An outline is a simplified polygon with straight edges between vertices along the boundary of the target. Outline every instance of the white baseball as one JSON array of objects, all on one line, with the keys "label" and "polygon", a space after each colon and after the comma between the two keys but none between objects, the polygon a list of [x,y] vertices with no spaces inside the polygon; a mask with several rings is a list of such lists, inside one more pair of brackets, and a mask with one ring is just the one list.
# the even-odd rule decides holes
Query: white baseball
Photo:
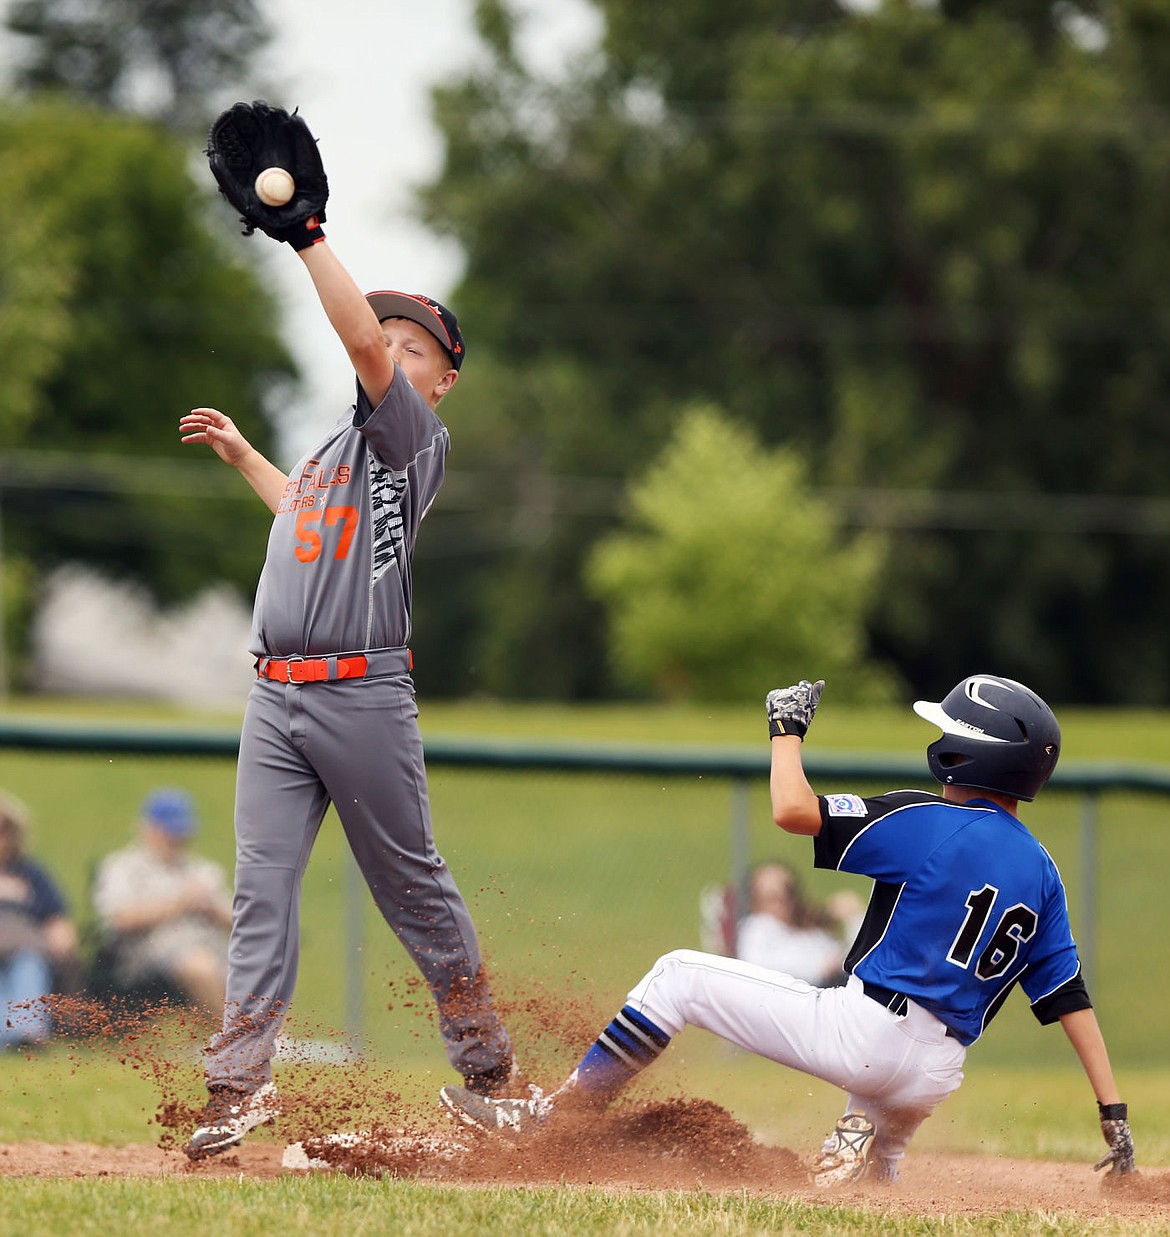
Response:
[{"label": "white baseball", "polygon": [[256,178],[255,189],[258,197],[266,205],[275,207],[284,205],[291,199],[295,191],[295,182],[290,173],[281,167],[271,167],[262,171]]}]

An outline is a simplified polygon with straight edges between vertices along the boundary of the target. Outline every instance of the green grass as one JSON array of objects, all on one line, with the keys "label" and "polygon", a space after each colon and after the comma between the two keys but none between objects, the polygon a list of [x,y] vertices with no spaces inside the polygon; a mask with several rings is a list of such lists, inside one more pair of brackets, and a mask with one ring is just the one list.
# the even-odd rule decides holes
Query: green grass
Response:
[{"label": "green grass", "polygon": [[455,1237],[462,1234],[511,1233],[613,1237],[688,1237],[700,1233],[720,1237],[794,1236],[798,1234],[886,1234],[892,1237],[1073,1237],[1080,1234],[1141,1236],[1166,1232],[1163,1222],[1103,1219],[1088,1222],[1046,1213],[1005,1212],[993,1217],[940,1216],[908,1218],[745,1195],[696,1192],[615,1192],[567,1186],[552,1188],[454,1188],[413,1183],[327,1178],[292,1178],[273,1182],[173,1181],[146,1183],[119,1181],[20,1181],[5,1184],[4,1232],[33,1237],[57,1237],[61,1234],[120,1234],[147,1223],[169,1234],[213,1232],[224,1237],[249,1237],[257,1232],[284,1231],[361,1237],[393,1233],[398,1237]]},{"label": "green grass", "polygon": [[700,1233],[729,1237],[764,1234],[789,1235],[810,1233],[1025,1237],[1082,1234],[1152,1234],[1166,1231],[1163,1225],[1095,1221],[1092,1226],[1050,1215],[1005,1214],[991,1218],[945,1216],[926,1219],[882,1218],[837,1207],[824,1207],[733,1194],[612,1192],[574,1187],[528,1189],[435,1187],[406,1182],[292,1179],[272,1183],[162,1182],[149,1186],[126,1182],[18,1182],[5,1194],[5,1232],[38,1235],[121,1233],[127,1223],[154,1223],[169,1233],[212,1231],[225,1237],[275,1230],[353,1235],[393,1233],[402,1237],[453,1237],[457,1234],[510,1233],[682,1237]]},{"label": "green grass", "polygon": [[[619,777],[434,769],[430,788],[438,842],[471,904],[502,1002],[525,1062],[543,1082],[567,1070],[658,953],[697,942],[697,895],[702,885],[727,878],[732,808],[728,785],[718,779]],[[258,1231],[289,1223],[318,1232],[756,1232],[1057,1233],[1091,1231],[1053,1217],[873,1222],[845,1212],[737,1197],[599,1194],[584,1190],[456,1190],[419,1184],[339,1181],[7,1181],[0,1232],[119,1232],[138,1221],[178,1233]],[[1116,794],[1102,799],[1095,873],[1100,915],[1095,996],[1146,1165],[1170,1165],[1170,1133],[1154,1117],[1170,1109],[1170,1073],[1163,1065],[1170,992],[1159,980],[1170,930],[1168,806],[1154,795]],[[203,817],[199,848],[231,867],[234,769],[224,760],[32,754],[0,750],[0,785],[27,800],[36,815],[36,853],[56,871],[84,919],[89,875],[98,858],[131,837],[136,808],[152,785],[177,782],[192,789]],[[1059,1029],[1039,1027],[1015,997],[968,1059],[968,1082],[922,1129],[916,1148],[1089,1161],[1099,1153],[1091,1094]],[[58,1042],[38,1057],[0,1056],[0,1140],[143,1142],[160,1136],[154,1115],[163,1091],[199,1097],[198,1032],[174,1025],[148,1044],[164,1072],[141,1068],[144,1054],[117,1042]],[[576,707],[423,703],[423,734],[484,735],[610,742],[763,745],[759,708]],[[348,1095],[400,1093],[403,1106],[426,1105],[450,1075],[412,969],[366,898],[361,949],[365,1062],[345,1075]],[[837,1112],[833,1089],[731,1050],[708,1035],[687,1031],[646,1079],[647,1090],[709,1097],[724,1105],[766,1141],[801,1148],[817,1141]],[[328,818],[304,883],[302,973],[287,1031],[296,1036],[340,1038],[345,1035],[345,903],[350,875],[339,826]],[[1067,759],[1163,761],[1170,752],[1170,716],[1115,711],[1064,716]],[[823,750],[915,752],[930,736],[908,710],[831,710],[825,705],[812,740]],[[1052,790],[1025,817],[1063,869],[1076,922],[1083,888],[1079,800]],[[89,720],[236,725],[238,717],[89,702],[11,701],[4,714]],[[777,854],[797,862],[814,893],[865,882],[811,870],[807,844],[774,829],[763,783],[750,789],[751,858]],[[528,998],[550,993],[551,1026]],[[1160,1231],[1098,1222],[1093,1233]]]},{"label": "green grass", "polygon": [[[522,703],[482,699],[455,701],[423,698],[420,703],[423,733],[646,743],[711,743],[754,746],[763,744],[763,692],[759,700],[733,704],[641,704],[607,703],[566,706],[554,703]],[[1063,735],[1063,758],[1072,761],[1125,760],[1170,764],[1170,714],[1142,709],[1073,709],[1059,709]],[[827,750],[887,751],[902,757],[922,749],[932,733],[907,707],[834,707],[830,686],[816,721],[813,742]],[[237,726],[243,708],[197,711],[145,701],[33,696],[0,700],[0,716],[112,723],[123,722]]]}]

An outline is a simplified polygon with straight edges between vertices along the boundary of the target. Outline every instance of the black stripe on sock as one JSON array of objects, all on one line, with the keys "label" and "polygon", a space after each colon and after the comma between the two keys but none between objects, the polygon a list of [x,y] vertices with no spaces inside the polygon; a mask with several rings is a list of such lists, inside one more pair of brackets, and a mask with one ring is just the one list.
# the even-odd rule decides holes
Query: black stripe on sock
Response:
[{"label": "black stripe on sock", "polygon": [[616,1065],[632,1075],[640,1071],[641,1065],[631,1062],[618,1054],[605,1040],[605,1032],[595,1042],[595,1046],[613,1060]]},{"label": "black stripe on sock", "polygon": [[643,1016],[629,1006],[624,1006],[618,1016],[625,1017],[658,1046],[660,1051],[669,1045],[671,1037]]}]

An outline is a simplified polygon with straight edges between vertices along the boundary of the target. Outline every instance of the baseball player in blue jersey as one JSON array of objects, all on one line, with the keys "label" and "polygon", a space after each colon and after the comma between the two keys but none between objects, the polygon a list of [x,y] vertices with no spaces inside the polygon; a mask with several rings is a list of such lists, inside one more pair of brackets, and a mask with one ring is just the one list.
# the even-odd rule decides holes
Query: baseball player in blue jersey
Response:
[{"label": "baseball player in blue jersey", "polygon": [[915,711],[943,732],[926,750],[931,773],[943,786],[942,796],[906,789],[870,798],[849,794],[815,795],[802,771],[802,741],[818,705],[823,683],[803,682],[768,694],[773,815],[783,830],[812,838],[815,866],[866,875],[875,881],[865,919],[845,963],[847,985],[824,989],[751,964],[686,949],[660,957],[560,1089],[522,1099],[483,1098],[455,1085],[443,1088],[440,1100],[458,1119],[481,1129],[520,1134],[538,1129],[558,1114],[607,1098],[657,1057],[687,1024],[705,1028],[752,1052],[837,1085],[848,1094],[845,1112],[811,1166],[816,1184],[828,1186],[866,1176],[893,1182],[908,1142],[922,1122],[962,1082],[964,1057],[1018,983],[1041,1023],[1061,1022],[1095,1093],[1108,1152],[1095,1167],[1109,1166],[1111,1177],[1133,1171],[1134,1154],[1125,1105],[1119,1099],[1103,1038],[1082,979],[1061,879],[1049,855],[1018,819],[1018,804],[1033,800],[1057,764],[1060,730],[1048,705],[1022,684],[996,676],[976,674],[956,686],[941,703],[917,702]]},{"label": "baseball player in blue jersey", "polygon": [[494,1011],[473,923],[451,873],[435,849],[411,668],[411,558],[420,524],[441,486],[450,438],[435,409],[459,377],[466,347],[454,313],[426,297],[389,290],[362,294],[324,238],[320,215],[278,237],[294,248],[356,373],[356,400],[287,475],[253,449],[225,413],[198,408],[180,419],[182,442],[205,445],[238,470],[273,512],[273,523],[256,597],[250,648],[258,668],[243,720],[237,779],[235,896],[223,1025],[205,1053],[208,1104],[184,1150],[196,1160],[233,1146],[280,1110],[270,1070],[274,1042],[293,991],[297,969],[301,877],[326,810],[332,802],[376,904],[422,973],[437,1003],[446,1055],[472,1092],[489,1093],[511,1079],[514,1063],[509,1039]]}]

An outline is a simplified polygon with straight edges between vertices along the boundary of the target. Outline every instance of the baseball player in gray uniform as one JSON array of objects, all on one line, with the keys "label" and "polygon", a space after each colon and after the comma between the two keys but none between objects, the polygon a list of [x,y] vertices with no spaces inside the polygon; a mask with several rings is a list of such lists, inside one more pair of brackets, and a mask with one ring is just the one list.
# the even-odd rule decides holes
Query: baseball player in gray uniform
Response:
[{"label": "baseball player in gray uniform", "polygon": [[438,1005],[440,1031],[449,1061],[472,1091],[491,1095],[509,1080],[515,1067],[509,1038],[494,1011],[472,919],[447,866],[435,849],[411,668],[411,557],[419,527],[442,482],[450,438],[434,409],[459,376],[465,345],[454,314],[429,298],[390,291],[363,295],[331,250],[316,218],[292,243],[357,374],[356,402],[287,476],[250,446],[228,416],[213,408],[197,408],[179,420],[182,442],[206,445],[241,473],[275,515],[256,597],[250,648],[258,670],[244,716],[237,778],[235,891],[224,1019],[204,1058],[209,1101],[184,1151],[196,1160],[229,1148],[279,1112],[270,1063],[276,1036],[294,988],[297,967],[301,878],[327,807],[334,803],[350,846],[381,912],[423,974]]}]

